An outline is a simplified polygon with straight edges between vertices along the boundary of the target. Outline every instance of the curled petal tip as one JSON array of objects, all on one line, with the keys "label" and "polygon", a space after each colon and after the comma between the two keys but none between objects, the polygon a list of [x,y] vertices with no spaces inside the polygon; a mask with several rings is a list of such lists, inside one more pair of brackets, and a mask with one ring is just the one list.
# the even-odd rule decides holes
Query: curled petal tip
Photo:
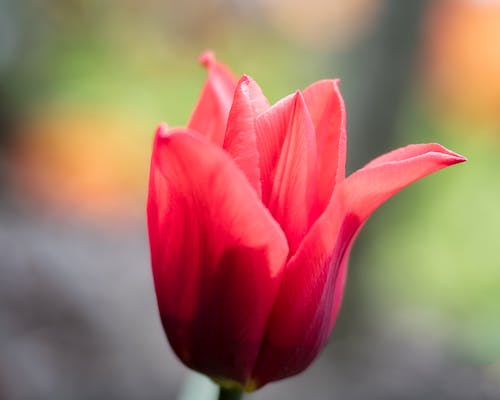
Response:
[{"label": "curled petal tip", "polygon": [[168,136],[168,133],[169,129],[167,123],[163,122],[161,123],[160,123],[156,129],[156,136],[159,137],[164,137]]},{"label": "curled petal tip", "polygon": [[249,96],[250,92],[249,86],[250,82],[250,80],[247,75],[243,75],[240,79],[237,85],[240,89],[244,95]]},{"label": "curled petal tip", "polygon": [[468,159],[464,156],[451,150],[447,149],[447,148],[436,143],[430,145],[438,147],[441,153],[446,155],[450,164],[462,163],[463,162],[468,161]]},{"label": "curled petal tip", "polygon": [[455,163],[460,163],[468,161],[467,157],[464,156],[458,153],[456,153],[452,151],[450,151],[450,155],[454,160]]},{"label": "curled petal tip", "polygon": [[237,87],[239,87],[245,95],[250,96],[251,89],[250,87],[251,85],[255,85],[255,81],[249,76],[245,74],[243,74],[239,80],[237,84]]},{"label": "curled petal tip", "polygon": [[248,83],[253,80],[252,79],[252,78],[247,75],[248,74],[243,74],[240,79],[239,82],[240,83]]},{"label": "curled petal tip", "polygon": [[455,158],[456,162],[456,163],[460,163],[468,161],[467,157],[463,156],[459,154],[456,154],[454,158]]},{"label": "curled petal tip", "polygon": [[296,104],[303,102],[305,103],[304,97],[301,91],[299,90],[297,90],[291,95],[295,105]]},{"label": "curled petal tip", "polygon": [[237,84],[237,86],[248,86],[248,85],[252,80],[248,75],[244,74],[243,74],[239,80]]},{"label": "curled petal tip", "polygon": [[214,52],[210,50],[206,50],[200,55],[198,59],[201,64],[208,68],[209,67],[215,63],[216,57],[215,59],[215,54]]}]

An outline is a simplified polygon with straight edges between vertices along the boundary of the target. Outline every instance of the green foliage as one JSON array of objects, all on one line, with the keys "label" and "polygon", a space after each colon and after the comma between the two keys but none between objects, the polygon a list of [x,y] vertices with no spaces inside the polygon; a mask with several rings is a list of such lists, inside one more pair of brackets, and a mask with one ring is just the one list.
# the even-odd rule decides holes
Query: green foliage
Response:
[{"label": "green foliage", "polygon": [[500,312],[500,257],[499,253],[500,221],[500,186],[498,182],[498,164],[500,144],[494,136],[481,135],[477,130],[468,134],[454,130],[453,135],[441,136],[440,141],[469,158],[467,163],[438,173],[406,189],[374,216],[371,232],[376,232],[376,238],[372,240],[363,259],[366,276],[364,282],[381,307],[389,312],[410,314],[416,310],[424,310],[434,315],[440,325],[434,327],[446,330],[453,340],[456,353],[480,362],[488,362],[500,356]]}]

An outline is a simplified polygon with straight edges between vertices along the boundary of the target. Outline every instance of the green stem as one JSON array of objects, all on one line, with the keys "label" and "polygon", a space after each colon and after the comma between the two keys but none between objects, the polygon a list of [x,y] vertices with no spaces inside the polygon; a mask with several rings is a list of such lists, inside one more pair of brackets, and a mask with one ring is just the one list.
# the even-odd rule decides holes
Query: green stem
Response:
[{"label": "green stem", "polygon": [[218,400],[238,400],[242,398],[243,394],[243,392],[237,389],[228,389],[221,387],[220,386],[220,390]]}]

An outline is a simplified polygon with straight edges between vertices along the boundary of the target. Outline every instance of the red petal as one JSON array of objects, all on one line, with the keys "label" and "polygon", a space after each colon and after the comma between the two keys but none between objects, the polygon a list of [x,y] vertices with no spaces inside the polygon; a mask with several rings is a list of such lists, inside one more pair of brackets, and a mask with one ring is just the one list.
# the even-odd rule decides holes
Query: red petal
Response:
[{"label": "red petal", "polygon": [[367,164],[364,168],[382,164],[383,163],[394,161],[400,161],[428,153],[434,152],[436,153],[440,153],[451,156],[453,158],[459,158],[465,161],[464,157],[454,152],[447,149],[441,145],[437,143],[430,143],[428,144],[413,144],[400,148],[394,150],[384,154],[374,159]]},{"label": "red petal", "polygon": [[258,385],[299,373],[309,365],[327,341],[340,308],[347,269],[347,262],[351,246],[359,229],[373,211],[383,202],[398,191],[418,179],[447,166],[465,161],[464,157],[436,145],[420,145],[412,148],[401,149],[380,158],[375,162],[356,172],[336,187],[331,200],[325,212],[315,223],[295,254],[287,264],[280,289],[254,373]]},{"label": "red petal", "polygon": [[392,151],[375,159],[347,178],[344,190],[348,199],[347,211],[355,214],[363,221],[382,203],[397,192],[411,183],[435,171],[454,164],[466,161],[465,157],[451,151],[438,144],[419,144],[409,146]]},{"label": "red petal", "polygon": [[295,95],[287,97],[273,106],[266,112],[260,115],[257,120],[257,142],[260,158],[263,201],[281,226],[287,237],[291,253],[295,250],[318,214],[317,197],[316,139],[313,124],[301,93],[297,91]]},{"label": "red petal", "polygon": [[313,361],[328,339],[330,332],[332,309],[336,307],[334,301],[340,301],[336,288],[342,288],[345,281],[345,270],[340,267],[347,263],[346,256],[349,250],[350,239],[361,223],[355,218],[348,218],[342,222],[342,207],[337,207],[330,210],[327,220],[324,213],[313,226],[294,256],[288,262],[270,320],[253,375],[257,386],[261,386],[271,381],[277,380],[300,373]]},{"label": "red petal", "polygon": [[288,251],[285,237],[277,224],[263,205],[243,174],[223,151],[201,137],[186,130],[171,131],[167,134],[160,128],[156,137],[152,158],[148,205],[148,223],[153,272],[159,308],[165,330],[173,348],[186,365],[210,376],[235,380],[243,383],[249,378],[281,279],[282,270]]},{"label": "red petal", "polygon": [[256,142],[256,121],[257,115],[269,108],[269,103],[263,94],[257,83],[247,76],[243,76],[238,83],[229,117],[223,147],[226,151],[245,174],[257,193],[261,198],[261,189],[259,159],[259,155]]},{"label": "red petal", "polygon": [[322,210],[327,205],[336,183],[342,181],[345,176],[346,148],[346,114],[344,102],[341,96],[338,85],[339,80],[323,80],[314,83],[308,87],[303,92],[304,98],[312,118],[315,127],[318,150],[318,164],[319,180],[318,195]]},{"label": "red petal", "polygon": [[218,145],[222,145],[226,128],[227,120],[237,82],[234,76],[227,67],[215,60],[213,53],[209,52],[205,52],[200,56],[200,60],[208,70],[208,77],[205,83],[196,106],[188,124],[188,128],[202,134]]}]

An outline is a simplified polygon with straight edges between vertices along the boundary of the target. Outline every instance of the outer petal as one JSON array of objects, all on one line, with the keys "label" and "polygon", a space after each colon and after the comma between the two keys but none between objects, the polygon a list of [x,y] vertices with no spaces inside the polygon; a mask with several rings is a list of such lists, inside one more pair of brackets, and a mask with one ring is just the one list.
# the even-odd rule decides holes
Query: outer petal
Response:
[{"label": "outer petal", "polygon": [[378,157],[369,162],[364,168],[366,168],[382,164],[383,163],[394,161],[402,161],[410,158],[419,156],[428,153],[440,153],[453,157],[462,158],[464,157],[454,152],[447,149],[441,145],[436,143],[431,143],[427,144],[413,144],[393,150]]},{"label": "outer petal", "polygon": [[183,362],[190,367],[215,378],[230,379],[244,384],[250,376],[279,285],[288,250],[285,237],[241,172],[224,152],[197,135],[184,130],[173,131],[167,134],[161,126],[155,140],[152,159],[148,208],[148,224],[155,286],[162,322],[172,347]]},{"label": "outer petal", "polygon": [[319,180],[318,195],[321,208],[324,209],[328,203],[336,183],[342,181],[345,176],[346,150],[346,115],[345,106],[338,85],[340,80],[322,80],[312,84],[303,91],[304,98],[308,108],[314,124],[316,133],[318,152],[318,168]]},{"label": "outer petal", "polygon": [[202,134],[218,145],[222,145],[228,116],[237,80],[227,67],[216,61],[213,53],[207,51],[200,56],[200,61],[205,65],[208,70],[208,76],[201,93],[198,102],[188,123],[187,127]]},{"label": "outer petal", "polygon": [[245,75],[240,80],[235,91],[233,103],[229,115],[223,147],[226,151],[245,174],[257,193],[261,198],[261,189],[259,159],[256,137],[256,121],[257,115],[269,108],[269,103],[263,94],[260,88],[254,80]]},{"label": "outer petal", "polygon": [[309,229],[312,223],[318,215],[317,198],[317,184],[316,143],[313,124],[301,93],[298,92],[294,95],[287,97],[274,105],[266,112],[260,115],[257,120],[257,143],[260,159],[263,201],[279,223],[287,237],[291,253],[293,253]]},{"label": "outer petal", "polygon": [[463,157],[444,149],[431,146],[420,146],[421,153],[411,151],[408,158],[399,158],[405,150],[396,151],[396,161],[382,161],[357,171],[337,187],[325,212],[316,222],[293,257],[288,262],[278,297],[271,317],[266,336],[254,373],[254,378],[258,387],[270,381],[279,379],[299,373],[309,365],[327,341],[339,310],[347,271],[347,262],[351,246],[359,229],[373,211],[383,202],[398,191],[416,180],[447,166],[465,161]]},{"label": "outer petal", "polygon": [[348,211],[357,215],[360,219],[364,220],[382,203],[397,192],[411,183],[433,172],[454,164],[466,161],[466,158],[437,144],[418,144],[398,149],[377,158],[347,178],[344,190],[348,199]]}]

